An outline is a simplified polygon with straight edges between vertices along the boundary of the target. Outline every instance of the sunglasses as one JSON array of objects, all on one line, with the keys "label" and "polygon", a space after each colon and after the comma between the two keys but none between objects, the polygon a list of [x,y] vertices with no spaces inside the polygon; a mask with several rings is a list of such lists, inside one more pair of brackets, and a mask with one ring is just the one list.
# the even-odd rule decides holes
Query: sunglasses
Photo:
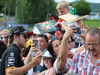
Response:
[{"label": "sunglasses", "polygon": [[26,39],[29,38],[27,34],[25,34],[22,36]]}]

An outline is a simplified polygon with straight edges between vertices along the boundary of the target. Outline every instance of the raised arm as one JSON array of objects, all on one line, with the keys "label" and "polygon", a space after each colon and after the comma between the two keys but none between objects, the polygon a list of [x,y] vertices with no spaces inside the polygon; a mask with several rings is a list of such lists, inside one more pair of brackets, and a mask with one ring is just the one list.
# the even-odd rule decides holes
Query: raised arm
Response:
[{"label": "raised arm", "polygon": [[56,58],[58,58],[57,62],[57,66],[56,64],[58,71],[61,71],[65,66],[68,56],[67,52],[68,54],[68,40],[70,36],[71,38],[71,35],[74,35],[76,31],[74,27],[72,28],[68,28],[63,36],[62,42],[60,48],[59,52],[58,53],[58,57]]}]

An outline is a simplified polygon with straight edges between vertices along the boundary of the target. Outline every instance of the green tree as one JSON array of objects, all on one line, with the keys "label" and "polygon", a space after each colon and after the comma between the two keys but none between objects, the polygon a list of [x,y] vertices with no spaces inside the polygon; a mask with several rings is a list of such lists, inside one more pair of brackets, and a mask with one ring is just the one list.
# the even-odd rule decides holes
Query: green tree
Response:
[{"label": "green tree", "polygon": [[33,24],[39,22],[45,21],[46,20],[46,16],[48,12],[55,14],[56,12],[56,2],[53,0],[25,0],[21,1],[23,0],[18,0],[17,13],[18,23],[24,23]]},{"label": "green tree", "polygon": [[75,5],[76,10],[77,8],[77,14],[81,16],[84,15],[90,14],[91,10],[91,8],[89,4],[89,3],[84,0],[82,0],[78,1]]},{"label": "green tree", "polygon": [[0,3],[0,13],[3,12],[2,9],[4,5],[3,4],[1,0]]},{"label": "green tree", "polygon": [[18,23],[24,23],[33,24],[39,22],[45,21],[46,19],[47,13],[50,12],[50,13],[55,14],[57,13],[56,8],[56,2],[53,0],[0,0],[0,8],[2,8],[2,12],[5,12],[5,15],[15,16],[17,19]]},{"label": "green tree", "polygon": [[71,3],[68,4],[73,7],[73,4]]},{"label": "green tree", "polygon": [[28,11],[27,13],[28,10],[26,9],[28,9],[27,4],[27,0],[17,0],[16,4],[16,8],[15,11],[17,12],[15,12],[18,23],[24,23],[28,21],[26,20],[27,18]]},{"label": "green tree", "polygon": [[2,12],[5,12],[5,15],[9,15],[7,14],[14,15],[15,13],[15,2],[17,1],[13,0],[0,0],[0,2],[1,2],[3,7],[2,8]]}]

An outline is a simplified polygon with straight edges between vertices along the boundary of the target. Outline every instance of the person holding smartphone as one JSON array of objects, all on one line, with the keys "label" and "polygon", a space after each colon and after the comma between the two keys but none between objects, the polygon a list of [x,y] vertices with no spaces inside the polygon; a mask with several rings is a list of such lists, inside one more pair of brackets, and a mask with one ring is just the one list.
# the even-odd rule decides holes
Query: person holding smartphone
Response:
[{"label": "person holding smartphone", "polygon": [[[36,40],[38,41],[38,48],[36,48],[34,44],[32,44],[29,52],[24,62],[26,64],[28,64],[31,60],[32,56],[32,52],[36,51],[37,49],[38,51],[36,55],[41,54],[42,54],[45,49],[47,48],[48,44],[48,37],[45,35],[41,34],[39,35],[38,35]],[[43,62],[42,58],[41,61],[41,62],[37,67],[34,73],[39,73],[47,69],[44,65]],[[31,41],[32,42],[35,40]]]}]

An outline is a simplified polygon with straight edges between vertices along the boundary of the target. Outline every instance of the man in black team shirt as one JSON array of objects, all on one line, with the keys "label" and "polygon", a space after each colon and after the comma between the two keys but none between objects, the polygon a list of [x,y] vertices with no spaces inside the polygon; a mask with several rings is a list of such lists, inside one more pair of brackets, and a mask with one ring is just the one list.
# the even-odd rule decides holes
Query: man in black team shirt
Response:
[{"label": "man in black team shirt", "polygon": [[2,57],[1,67],[0,68],[1,68],[0,73],[0,75],[25,75],[29,69],[30,69],[35,66],[36,66],[40,63],[41,59],[41,55],[39,55],[35,57],[33,57],[32,61],[26,65],[24,67],[24,64],[21,57],[21,49],[25,47],[26,45],[27,40],[28,40],[27,36],[27,32],[23,26],[18,26],[14,28],[13,28],[10,33],[9,38],[10,36],[10,43],[11,43],[10,47],[7,48]]}]

